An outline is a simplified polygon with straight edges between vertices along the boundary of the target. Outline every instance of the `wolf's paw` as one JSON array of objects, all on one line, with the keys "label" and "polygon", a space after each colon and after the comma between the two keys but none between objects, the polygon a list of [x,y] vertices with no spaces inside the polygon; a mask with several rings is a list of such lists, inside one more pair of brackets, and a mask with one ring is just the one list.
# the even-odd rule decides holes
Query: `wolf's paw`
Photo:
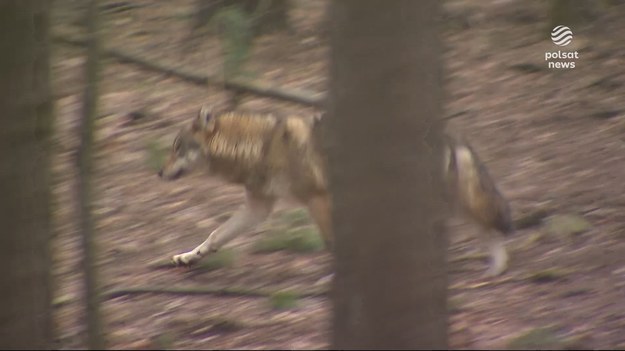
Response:
[{"label": "wolf's paw", "polygon": [[171,258],[172,262],[175,266],[190,266],[198,262],[202,257],[196,250],[192,251],[177,255],[175,255]]},{"label": "wolf's paw", "polygon": [[502,274],[506,271],[506,268],[492,267],[491,267],[484,273],[484,277],[487,278],[491,278],[496,277]]},{"label": "wolf's paw", "polygon": [[314,286],[324,286],[328,285],[333,282],[334,277],[334,273],[329,274],[321,278],[312,285]]},{"label": "wolf's paw", "polygon": [[508,267],[509,256],[502,240],[496,240],[490,243],[490,265],[489,269],[484,273],[485,277],[495,277],[500,275],[506,271]]},{"label": "wolf's paw", "polygon": [[507,269],[507,262],[503,262],[499,261],[501,262],[496,262],[489,267],[484,274],[484,277],[488,278],[492,278],[503,274]]}]

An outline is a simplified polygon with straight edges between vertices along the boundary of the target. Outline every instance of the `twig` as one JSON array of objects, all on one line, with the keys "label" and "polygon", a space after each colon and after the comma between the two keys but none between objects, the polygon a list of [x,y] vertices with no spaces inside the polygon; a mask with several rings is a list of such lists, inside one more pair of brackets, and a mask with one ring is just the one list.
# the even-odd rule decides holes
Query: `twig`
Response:
[{"label": "twig", "polygon": [[473,254],[469,254],[460,256],[449,260],[450,263],[454,263],[466,261],[472,261],[476,260],[482,261],[487,260],[489,256],[487,254],[481,253],[477,253]]},{"label": "twig", "polygon": [[[111,299],[126,295],[146,294],[150,293],[163,294],[186,295],[205,295],[228,296],[267,297],[271,296],[276,292],[260,289],[253,289],[232,287],[228,288],[190,287],[170,288],[172,287],[131,287],[129,288],[123,288],[115,289],[103,294],[103,299]],[[314,290],[298,292],[294,290],[294,294],[300,297],[322,297],[328,294],[327,290],[321,289],[316,291]]]},{"label": "twig", "polygon": [[540,225],[543,219],[549,216],[553,212],[553,208],[539,207],[528,212],[517,218],[513,221],[515,229],[518,230],[524,229]]}]

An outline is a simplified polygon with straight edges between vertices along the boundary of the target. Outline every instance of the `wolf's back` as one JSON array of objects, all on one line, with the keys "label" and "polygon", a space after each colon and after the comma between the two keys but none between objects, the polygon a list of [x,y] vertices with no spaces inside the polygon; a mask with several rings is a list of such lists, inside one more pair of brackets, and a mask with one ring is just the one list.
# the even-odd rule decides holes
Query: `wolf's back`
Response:
[{"label": "wolf's back", "polygon": [[462,209],[484,227],[495,229],[505,234],[509,234],[514,231],[509,204],[497,187],[493,179],[470,145],[466,142],[447,138],[446,161],[445,163],[448,183],[451,193]]}]

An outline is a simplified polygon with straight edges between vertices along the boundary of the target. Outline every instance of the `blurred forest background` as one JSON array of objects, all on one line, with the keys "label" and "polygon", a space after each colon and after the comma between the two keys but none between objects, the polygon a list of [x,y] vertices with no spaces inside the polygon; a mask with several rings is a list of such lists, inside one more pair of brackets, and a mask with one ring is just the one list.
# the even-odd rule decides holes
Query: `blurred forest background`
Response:
[{"label": "blurred forest background", "polygon": [[[51,321],[31,323],[39,328],[25,337],[34,341],[53,337],[55,349],[77,349],[104,342],[114,349],[316,349],[329,347],[331,303],[327,287],[314,284],[330,272],[331,258],[304,210],[283,205],[262,227],[235,240],[194,268],[162,269],[158,261],[196,246],[207,233],[226,220],[243,201],[242,189],[196,173],[178,182],[164,183],[155,175],[179,128],[186,124],[204,102],[256,111],[309,114],[321,111],[328,87],[329,28],[327,0],[146,0],[140,1],[98,0],[96,21],[87,15],[91,1],[55,0],[47,7],[40,2],[7,1],[0,4],[0,47],[6,55],[0,59],[0,76],[7,78],[0,106],[10,106],[26,90],[34,108],[5,110],[2,132],[4,219],[22,219],[23,211],[32,211],[29,233],[9,224],[0,246],[4,250],[2,274],[11,285],[2,283],[3,325],[18,329],[33,320],[5,317],[38,315],[52,300]],[[508,242],[512,257],[508,273],[496,278],[481,277],[488,259],[475,237],[480,228],[454,217],[449,224],[449,347],[466,349],[527,348],[625,348],[625,183],[621,182],[625,157],[625,46],[619,34],[625,31],[625,1],[444,0],[440,22],[447,129],[461,132],[471,141],[512,206],[517,232]],[[578,51],[575,69],[548,68],[546,52]],[[551,41],[551,29],[565,24],[573,31],[573,42],[561,48]],[[100,59],[97,87],[90,83],[89,51]],[[101,320],[86,322],[85,305],[92,313],[100,306]],[[96,22],[99,50],[88,44]],[[88,228],[94,243],[84,242],[81,228]],[[37,234],[50,223],[53,229],[50,238]],[[101,331],[87,342],[86,326]],[[41,79],[49,77],[51,101]],[[51,217],[41,205],[52,199]],[[50,173],[38,162],[49,157]],[[50,292],[37,287],[49,280]],[[92,124],[80,122],[90,112]],[[100,291],[101,299],[84,299]],[[0,339],[15,333],[5,328]],[[51,182],[51,189],[32,186]],[[98,275],[84,274],[96,266]]]}]

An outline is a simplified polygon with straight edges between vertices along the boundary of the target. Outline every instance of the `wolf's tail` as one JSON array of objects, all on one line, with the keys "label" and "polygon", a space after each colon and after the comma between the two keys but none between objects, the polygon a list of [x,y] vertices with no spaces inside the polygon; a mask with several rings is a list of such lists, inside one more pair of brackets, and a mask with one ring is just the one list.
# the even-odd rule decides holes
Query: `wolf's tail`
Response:
[{"label": "wolf's tail", "polygon": [[445,160],[445,168],[450,194],[461,208],[471,217],[484,227],[494,229],[507,235],[512,234],[514,231],[509,204],[497,187],[485,166],[480,160],[476,153],[466,141],[454,140],[448,136],[446,145]]}]

